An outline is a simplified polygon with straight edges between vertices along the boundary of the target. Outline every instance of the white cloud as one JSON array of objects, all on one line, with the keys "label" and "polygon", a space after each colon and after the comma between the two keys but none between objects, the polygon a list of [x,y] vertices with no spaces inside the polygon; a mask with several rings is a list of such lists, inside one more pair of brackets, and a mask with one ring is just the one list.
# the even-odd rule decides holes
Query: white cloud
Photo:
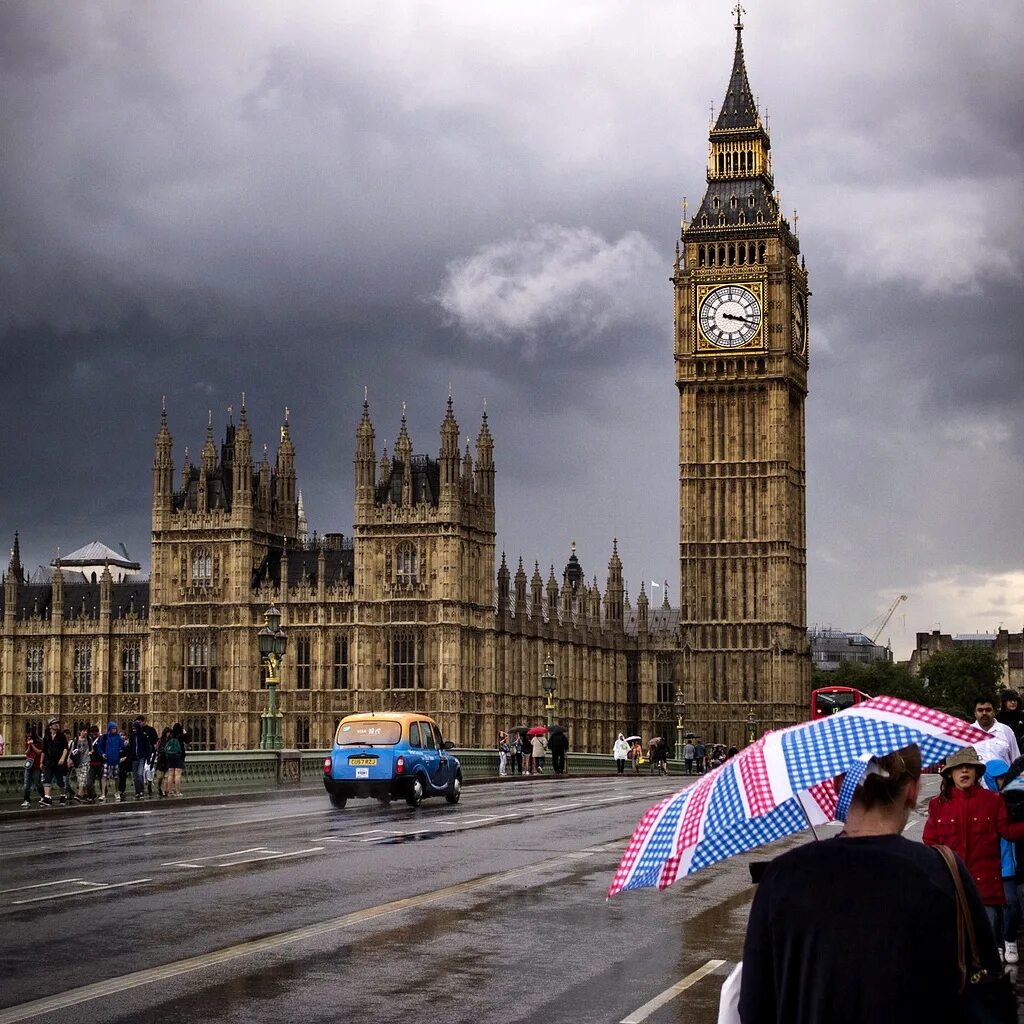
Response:
[{"label": "white cloud", "polygon": [[633,230],[612,243],[588,228],[576,228],[540,223],[505,240],[483,246],[468,258],[448,263],[445,280],[435,298],[451,321],[458,324],[468,335],[504,344],[521,344],[526,357],[535,355],[542,341],[570,350],[585,347],[591,339],[638,322],[651,323],[651,310],[659,310],[657,291],[668,269],[648,238]]}]

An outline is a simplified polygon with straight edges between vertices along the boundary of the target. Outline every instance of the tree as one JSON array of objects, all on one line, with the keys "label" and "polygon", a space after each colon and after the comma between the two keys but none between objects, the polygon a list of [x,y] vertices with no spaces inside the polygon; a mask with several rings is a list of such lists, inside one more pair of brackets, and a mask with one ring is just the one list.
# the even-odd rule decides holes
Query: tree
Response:
[{"label": "tree", "polygon": [[975,697],[982,696],[992,699],[998,709],[997,691],[1003,674],[1003,667],[992,648],[980,646],[963,646],[930,655],[920,668],[920,676],[928,693],[931,705],[954,715],[973,720]]}]

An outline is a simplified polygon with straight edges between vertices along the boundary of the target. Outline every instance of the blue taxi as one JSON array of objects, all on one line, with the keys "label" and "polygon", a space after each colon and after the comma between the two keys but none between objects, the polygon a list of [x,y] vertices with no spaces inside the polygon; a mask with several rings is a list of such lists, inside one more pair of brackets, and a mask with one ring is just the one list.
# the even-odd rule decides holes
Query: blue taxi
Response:
[{"label": "blue taxi", "polygon": [[417,807],[426,796],[443,796],[451,804],[457,804],[461,796],[462,772],[459,760],[449,752],[456,746],[450,741],[445,741],[436,723],[428,716],[416,713],[361,713],[347,716],[339,723],[330,754],[323,762],[324,784],[332,805],[343,809],[351,798],[374,797],[385,805],[393,799],[404,798],[411,807]]}]

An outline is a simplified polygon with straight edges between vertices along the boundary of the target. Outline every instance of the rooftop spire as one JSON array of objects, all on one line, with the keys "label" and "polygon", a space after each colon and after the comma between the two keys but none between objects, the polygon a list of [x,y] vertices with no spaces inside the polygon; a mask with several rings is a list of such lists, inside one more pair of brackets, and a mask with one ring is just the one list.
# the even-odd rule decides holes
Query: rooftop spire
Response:
[{"label": "rooftop spire", "polygon": [[742,38],[743,25],[742,21],[743,7],[739,3],[732,9],[735,15],[736,43],[733,67],[725,98],[714,130],[731,129],[758,128],[760,124],[757,108],[750,86],[745,65]]}]

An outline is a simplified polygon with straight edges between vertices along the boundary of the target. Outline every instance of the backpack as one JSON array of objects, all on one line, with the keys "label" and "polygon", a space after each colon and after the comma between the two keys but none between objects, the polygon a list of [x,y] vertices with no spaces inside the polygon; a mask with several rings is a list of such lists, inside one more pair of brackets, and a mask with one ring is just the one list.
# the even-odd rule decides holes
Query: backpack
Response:
[{"label": "backpack", "polygon": [[179,757],[182,753],[182,746],[180,741],[177,737],[171,736],[164,745],[163,752],[166,757]]}]

